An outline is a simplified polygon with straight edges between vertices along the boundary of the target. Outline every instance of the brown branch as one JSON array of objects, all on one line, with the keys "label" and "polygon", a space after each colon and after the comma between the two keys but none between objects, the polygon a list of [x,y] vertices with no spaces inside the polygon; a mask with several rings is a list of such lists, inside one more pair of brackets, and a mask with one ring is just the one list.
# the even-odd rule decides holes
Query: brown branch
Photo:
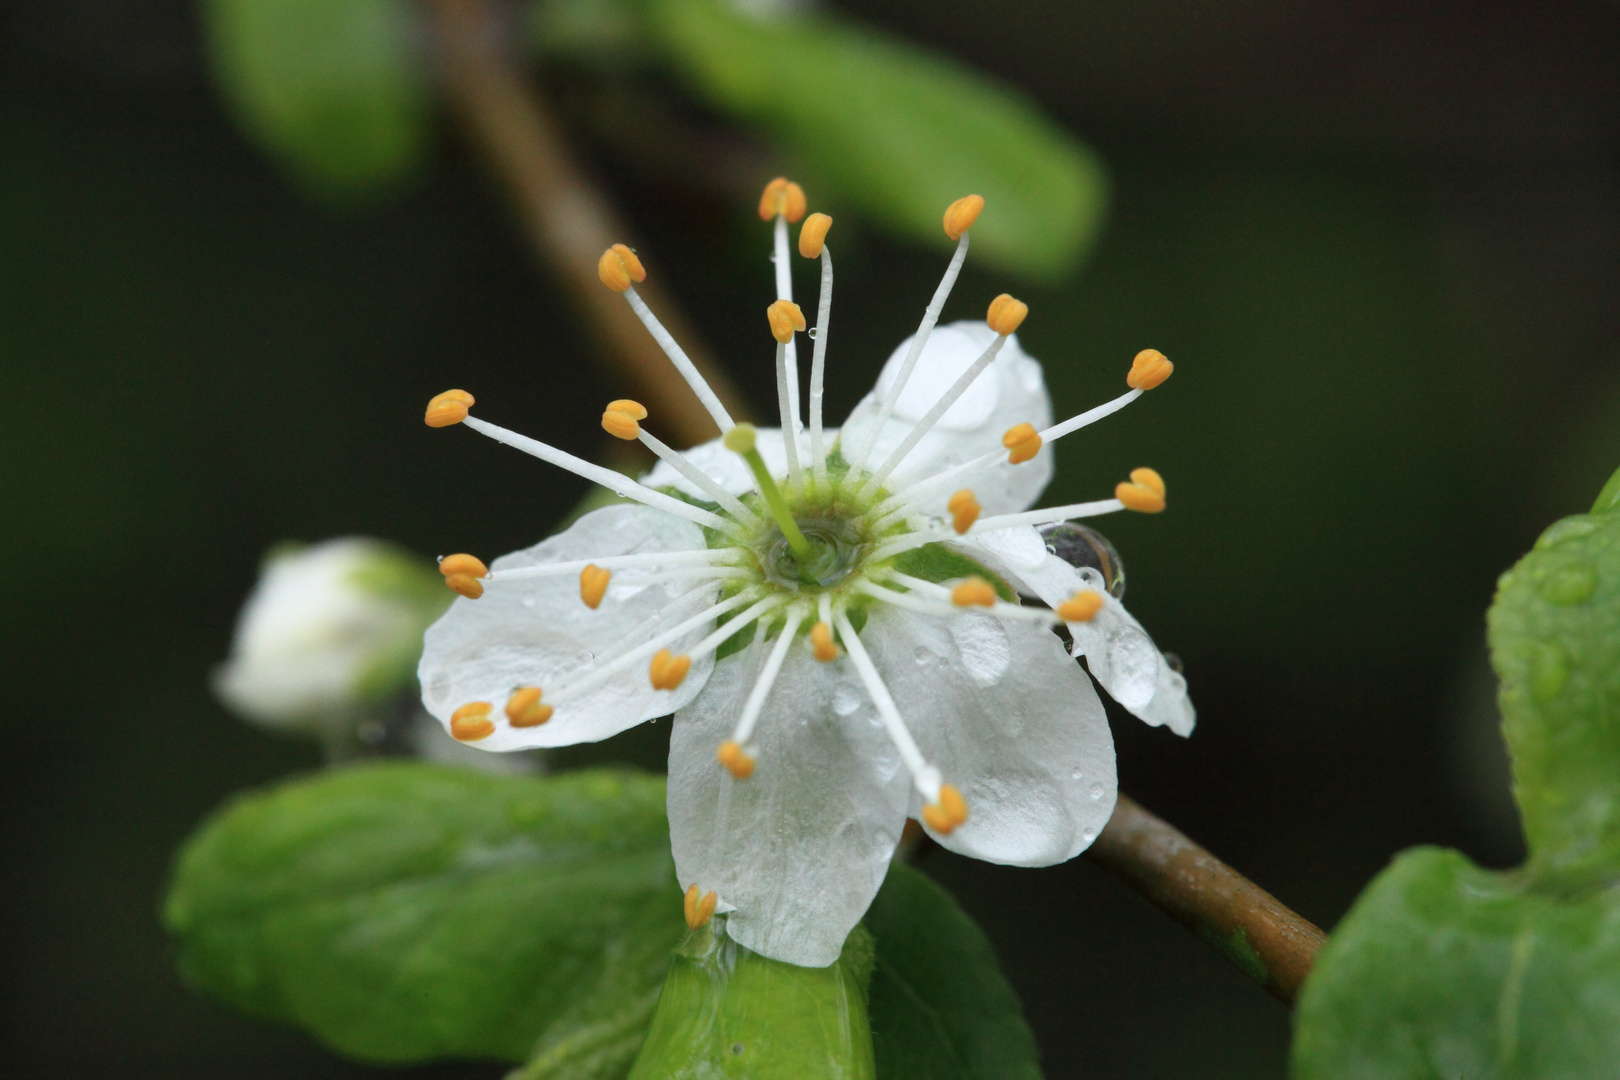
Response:
[{"label": "brown branch", "polygon": [[1325,938],[1322,931],[1129,797],[1120,794],[1113,817],[1086,854],[1221,953],[1283,1003],[1291,1006]]},{"label": "brown branch", "polygon": [[[500,37],[491,6],[483,0],[427,0],[437,17],[442,60],[441,85],[466,134],[504,189],[537,256],[565,289],[601,348],[603,359],[629,382],[637,396],[654,405],[658,421],[676,445],[703,442],[717,435],[715,425],[622,298],[600,285],[595,269],[601,253],[614,242],[628,242],[632,233],[606,197],[590,181],[569,148],[554,117],[520,70],[498,47]],[[732,382],[699,345],[692,327],[655,281],[657,266],[637,289],[683,347],[731,414],[741,420],[750,413]]]}]

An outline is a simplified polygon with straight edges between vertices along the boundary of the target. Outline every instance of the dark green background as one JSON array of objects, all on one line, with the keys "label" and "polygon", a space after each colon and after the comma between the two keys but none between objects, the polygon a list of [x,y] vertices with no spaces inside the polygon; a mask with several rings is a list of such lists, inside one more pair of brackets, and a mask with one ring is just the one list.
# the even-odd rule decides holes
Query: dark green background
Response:
[{"label": "dark green background", "polygon": [[[1151,344],[1177,360],[1176,379],[1124,415],[1062,445],[1052,499],[1094,498],[1131,466],[1151,463],[1169,479],[1170,513],[1108,523],[1129,570],[1131,608],[1186,664],[1201,722],[1190,742],[1117,720],[1122,786],[1307,915],[1329,926],[1395,850],[1417,842],[1451,844],[1497,867],[1520,855],[1483,653],[1483,613],[1496,577],[1552,518],[1583,509],[1620,458],[1620,190],[1620,7],[1609,3],[1040,2],[1006,5],[884,1],[858,14],[1018,83],[1102,152],[1115,175],[1117,207],[1094,259],[1077,279],[1045,292],[969,270],[946,317],[978,316],[985,298],[1007,288],[1031,301],[1024,344],[1044,362],[1061,413],[1113,396],[1132,353]],[[425,398],[451,384],[474,389],[486,414],[585,455],[603,451],[599,406],[626,389],[591,367],[591,349],[552,282],[534,266],[477,165],[446,130],[427,182],[393,204],[357,214],[308,205],[234,132],[207,84],[190,6],[161,0],[12,0],[0,5],[0,553],[0,668],[6,693],[0,837],[0,1071],[9,1076],[367,1076],[296,1034],[258,1028],[180,987],[155,913],[173,849],[228,793],[316,764],[313,749],[273,739],[228,717],[206,690],[262,551],[277,540],[370,532],[422,550],[499,552],[533,542],[584,492],[576,480],[419,419]],[[1052,1078],[1281,1077],[1288,1015],[1234,970],[1085,861],[1037,873],[989,867],[935,852],[922,864],[985,924],[1027,1006]],[[758,401],[771,387],[757,311],[771,297],[763,228],[681,174],[647,172],[580,91],[560,81],[569,122],[635,218],[661,274]],[[919,314],[942,263],[842,220],[829,413],[842,416]],[[658,763],[665,725],[571,755]],[[450,1065],[423,1075],[493,1077],[498,1068]]]}]

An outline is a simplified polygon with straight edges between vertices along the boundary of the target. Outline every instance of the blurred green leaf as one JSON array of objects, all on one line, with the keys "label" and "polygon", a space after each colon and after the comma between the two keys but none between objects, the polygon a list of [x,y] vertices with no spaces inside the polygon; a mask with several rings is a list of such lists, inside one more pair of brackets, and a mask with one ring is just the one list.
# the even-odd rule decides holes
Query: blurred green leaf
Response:
[{"label": "blurred green leaf", "polygon": [[523,1060],[536,1050],[554,1067],[533,1077],[621,1076],[640,1043],[673,947],[685,930],[669,851],[662,779],[620,771],[586,771],[542,779],[506,778],[416,764],[386,764],[332,771],[238,800],[205,825],[181,853],[165,915],[180,944],[182,971],[198,986],[259,1017],[301,1025],[344,1053],[375,1061],[404,1062],[451,1056]]},{"label": "blurred green leaf", "polygon": [[870,1011],[878,1073],[882,1080],[1040,1080],[1036,1046],[1015,994],[1004,978],[992,948],[982,931],[945,891],[920,872],[898,864],[891,869],[865,920],[875,942],[877,959],[870,986]]},{"label": "blurred green leaf", "polygon": [[1620,510],[1564,518],[1545,531],[1531,552],[1501,578],[1488,620],[1492,662],[1501,680],[1499,699],[1530,856],[1525,868],[1507,875],[1481,870],[1456,852],[1421,848],[1404,854],[1366,890],[1320,954],[1300,1001],[1293,1058],[1298,1080],[1380,1077],[1467,1077],[1471,1080],[1524,1080],[1613,1075],[1620,1058],[1620,757]]},{"label": "blurred green leaf", "polygon": [[751,15],[719,0],[647,0],[656,37],[702,97],[783,140],[798,160],[815,207],[842,203],[916,238],[943,246],[942,213],[954,199],[977,191],[988,205],[972,233],[974,254],[1000,268],[1040,280],[1057,278],[1076,266],[1098,232],[1106,201],[1106,179],[1099,159],[1019,94],[958,64],[824,12]]},{"label": "blurred green leaf", "polygon": [[653,1022],[629,1080],[709,1080],[720,1077],[746,1077],[752,1080],[869,1080],[873,1077],[872,1038],[866,1010],[866,985],[872,969],[871,937],[859,926],[848,938],[838,962],[823,968],[802,967],[765,958],[737,944],[723,932],[723,919],[689,935],[674,955]]},{"label": "blurred green leaf", "polygon": [[204,0],[203,11],[211,62],[217,82],[242,128],[298,182],[316,194],[348,198],[397,185],[421,161],[428,129],[428,110],[419,58],[413,46],[412,9],[402,0]]}]

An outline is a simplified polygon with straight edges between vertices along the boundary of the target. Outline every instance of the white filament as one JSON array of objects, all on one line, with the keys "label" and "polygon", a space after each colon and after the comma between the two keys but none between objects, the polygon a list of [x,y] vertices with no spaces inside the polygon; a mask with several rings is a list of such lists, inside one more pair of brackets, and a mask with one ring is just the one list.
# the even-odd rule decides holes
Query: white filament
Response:
[{"label": "white filament", "polygon": [[723,433],[729,431],[734,425],[732,418],[684,351],[653,314],[633,287],[628,287],[623,294],[631,306],[653,337],[683,376]]},{"label": "white filament", "polygon": [[897,751],[910,772],[917,790],[931,803],[938,801],[941,781],[938,771],[927,763],[905,724],[887,688],[845,614],[839,611],[835,616],[838,631],[852,661],[874,704]]},{"label": "white filament", "polygon": [[745,704],[734,731],[733,740],[740,745],[745,744],[751,736],[767,697],[783,664],[787,651],[805,617],[805,610],[796,604],[788,611],[785,624],[763,667]]}]

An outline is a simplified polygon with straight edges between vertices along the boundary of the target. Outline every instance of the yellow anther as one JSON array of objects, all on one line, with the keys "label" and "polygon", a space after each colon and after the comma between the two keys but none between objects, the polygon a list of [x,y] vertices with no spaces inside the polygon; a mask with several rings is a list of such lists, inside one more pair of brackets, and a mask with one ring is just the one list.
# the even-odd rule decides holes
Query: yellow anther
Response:
[{"label": "yellow anther", "polygon": [[641,403],[632,399],[617,399],[606,405],[606,410],[627,413],[631,418],[639,421],[647,418],[649,412]]},{"label": "yellow anther", "polygon": [[700,893],[698,885],[694,884],[686,892],[684,900],[685,919],[690,929],[696,930],[706,925],[714,914],[718,900],[716,892]]},{"label": "yellow anther", "polygon": [[637,255],[625,244],[614,244],[603,253],[598,264],[599,279],[611,290],[622,293],[629,289],[632,284],[645,280],[646,272]]},{"label": "yellow anther", "polygon": [[833,639],[832,631],[827,623],[819,621],[811,628],[809,636],[812,646],[814,658],[822,662],[830,662],[837,659],[840,654],[839,648]]},{"label": "yellow anther", "polygon": [[969,814],[966,802],[954,785],[944,784],[940,788],[939,796],[937,802],[925,805],[922,811],[923,821],[934,831],[941,834],[948,834],[968,820]]},{"label": "yellow anther", "polygon": [[970,489],[962,489],[953,494],[947,504],[947,509],[953,518],[953,528],[959,534],[965,534],[983,510]]},{"label": "yellow anther", "polygon": [[1129,510],[1146,513],[1157,513],[1163,511],[1166,505],[1166,488],[1162,477],[1152,468],[1136,468],[1130,474],[1130,480],[1116,485],[1115,496]]},{"label": "yellow anther", "polygon": [[493,704],[479,701],[466,704],[454,710],[451,718],[450,729],[452,736],[461,741],[478,741],[494,733],[495,727],[489,716],[493,709]]},{"label": "yellow anther", "polygon": [[789,300],[777,300],[768,307],[767,314],[772,335],[778,343],[785,344],[791,341],[796,331],[803,331],[807,326],[801,307]]},{"label": "yellow anther", "polygon": [[453,591],[467,598],[477,600],[484,594],[484,585],[476,578],[467,574],[450,574],[445,577],[445,583]]},{"label": "yellow anther", "polygon": [[542,692],[539,687],[522,687],[512,694],[504,708],[505,713],[512,727],[523,728],[542,725],[552,717],[554,708],[541,702]]},{"label": "yellow anther", "polygon": [[447,577],[454,575],[465,575],[473,577],[486,577],[489,572],[487,566],[477,557],[464,553],[448,555],[439,561],[439,571]]},{"label": "yellow anther", "polygon": [[666,649],[661,649],[653,658],[649,666],[649,675],[653,688],[657,690],[673,690],[679,687],[691,668],[691,659],[687,654],[673,655]]},{"label": "yellow anther", "polygon": [[1066,622],[1088,622],[1095,617],[1104,604],[1102,593],[1087,589],[1076,592],[1070,599],[1059,604],[1056,611],[1060,619]]},{"label": "yellow anther", "polygon": [[1004,433],[1002,443],[1009,451],[1008,463],[1018,465],[1035,457],[1043,446],[1043,440],[1032,424],[1026,422],[1014,426]]},{"label": "yellow anther", "polygon": [[1144,349],[1135,356],[1131,369],[1127,377],[1127,385],[1133,389],[1146,390],[1153,389],[1168,379],[1173,371],[1173,363],[1156,349]]},{"label": "yellow anther", "polygon": [[753,425],[745,422],[736,425],[723,436],[723,445],[728,449],[739,454],[747,454],[755,448],[757,436],[757,430]]},{"label": "yellow anther", "polygon": [[454,389],[443,392],[431,399],[426,409],[425,420],[427,426],[438,428],[460,423],[467,417],[470,408],[475,402],[474,396],[463,390]]},{"label": "yellow anther", "polygon": [[766,185],[761,197],[758,210],[760,219],[768,222],[779,214],[790,223],[796,223],[804,217],[807,209],[807,202],[804,190],[796,183],[779,176]]},{"label": "yellow anther", "polygon": [[943,224],[945,233],[950,240],[956,241],[973,226],[983,209],[985,202],[982,196],[975,194],[954,200],[944,213]]},{"label": "yellow anther", "polygon": [[606,433],[627,441],[634,441],[640,436],[639,418],[629,412],[618,410],[611,406],[602,413],[601,424]]},{"label": "yellow anther", "polygon": [[610,570],[591,564],[580,571],[580,593],[582,601],[592,610],[599,608],[609,584],[612,575]]},{"label": "yellow anther", "polygon": [[728,740],[721,743],[716,752],[717,761],[738,780],[746,780],[752,775],[755,767],[755,759],[744,751],[741,745],[735,741]]},{"label": "yellow anther", "polygon": [[987,313],[986,320],[991,329],[999,335],[1010,335],[1018,329],[1028,314],[1028,306],[1005,292],[991,302]]},{"label": "yellow anther", "polygon": [[983,578],[975,576],[968,578],[953,588],[951,596],[952,603],[958,606],[979,606],[992,607],[998,598],[993,586]]},{"label": "yellow anther", "polygon": [[809,215],[801,227],[798,243],[798,249],[802,257],[813,259],[820,257],[824,248],[826,236],[833,222],[829,215],[820,212]]}]

